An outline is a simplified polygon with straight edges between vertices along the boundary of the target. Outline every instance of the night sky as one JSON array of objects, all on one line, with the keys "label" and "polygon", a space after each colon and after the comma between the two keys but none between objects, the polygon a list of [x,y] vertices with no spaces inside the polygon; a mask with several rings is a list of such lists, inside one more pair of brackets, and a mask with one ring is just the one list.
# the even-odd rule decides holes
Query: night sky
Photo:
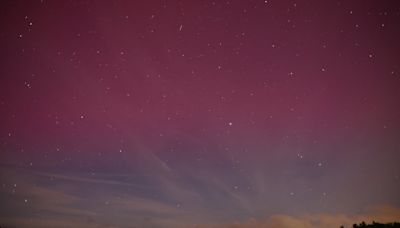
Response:
[{"label": "night sky", "polygon": [[0,226],[24,228],[77,227],[230,227],[306,228],[347,226],[362,220],[388,222],[400,219],[400,1],[335,1],[308,0],[290,1],[273,0],[175,1],[171,0],[127,1],[10,1],[0,2]]}]

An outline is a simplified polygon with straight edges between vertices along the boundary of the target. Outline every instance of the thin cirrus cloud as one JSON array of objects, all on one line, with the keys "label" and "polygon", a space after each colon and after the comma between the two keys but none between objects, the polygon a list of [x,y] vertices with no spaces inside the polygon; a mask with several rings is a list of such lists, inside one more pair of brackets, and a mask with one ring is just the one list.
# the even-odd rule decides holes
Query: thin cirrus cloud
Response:
[{"label": "thin cirrus cloud", "polygon": [[199,226],[203,228],[248,228],[318,228],[322,227],[327,228],[338,228],[343,225],[345,227],[351,227],[355,223],[363,221],[370,223],[374,221],[385,222],[392,222],[400,219],[400,210],[399,208],[386,205],[380,205],[382,206],[368,207],[366,210],[359,214],[354,215],[338,214],[310,214],[298,216],[293,216],[281,214],[270,216],[264,219],[249,219],[248,221],[235,223],[218,225]]},{"label": "thin cirrus cloud", "polygon": [[[320,227],[337,228],[341,225],[349,226],[356,222],[367,221],[391,222],[400,219],[400,209],[389,205],[370,207],[358,214],[330,213],[287,214],[281,213],[257,214],[257,208],[262,207],[240,189],[232,188],[223,181],[217,178],[208,179],[200,176],[196,178],[214,190],[204,194],[181,183],[178,177],[156,175],[153,179],[146,179],[147,183],[134,183],[134,177],[129,175],[113,176],[97,174],[42,172],[28,172],[23,169],[2,168],[1,178],[4,184],[1,189],[2,201],[9,209],[13,216],[6,216],[7,212],[2,212],[1,222],[7,227],[153,227],[246,228],[260,227],[273,228],[315,228]],[[248,218],[233,219],[239,213],[245,214]],[[149,193],[149,189],[159,188],[156,192]],[[215,204],[211,203],[212,200],[216,200]]]},{"label": "thin cirrus cloud", "polygon": [[[158,175],[147,177],[143,180],[138,180],[136,176],[91,174],[83,173],[69,173],[65,174],[37,171],[33,172],[22,169],[6,168],[2,167],[0,179],[3,184],[0,198],[7,211],[3,210],[0,225],[23,227],[130,227],[134,226],[142,227],[153,226],[172,227],[187,226],[200,223],[204,221],[214,221],[215,219],[208,215],[206,208],[201,207],[202,196],[197,192],[181,184],[176,178]],[[150,189],[159,189],[152,193]],[[143,183],[135,183],[136,180]],[[10,213],[14,216],[6,216]]]}]

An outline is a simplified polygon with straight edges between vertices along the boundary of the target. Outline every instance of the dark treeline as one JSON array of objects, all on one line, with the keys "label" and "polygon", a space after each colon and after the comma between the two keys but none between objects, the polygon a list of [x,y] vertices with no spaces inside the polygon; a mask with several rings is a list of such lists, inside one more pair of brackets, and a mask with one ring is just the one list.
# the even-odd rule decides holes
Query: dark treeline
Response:
[{"label": "dark treeline", "polygon": [[[400,228],[400,223],[396,222],[390,223],[382,223],[372,222],[372,224],[367,224],[364,222],[359,223],[361,224],[353,224],[352,228]],[[341,226],[341,228],[344,228],[344,226]]]}]

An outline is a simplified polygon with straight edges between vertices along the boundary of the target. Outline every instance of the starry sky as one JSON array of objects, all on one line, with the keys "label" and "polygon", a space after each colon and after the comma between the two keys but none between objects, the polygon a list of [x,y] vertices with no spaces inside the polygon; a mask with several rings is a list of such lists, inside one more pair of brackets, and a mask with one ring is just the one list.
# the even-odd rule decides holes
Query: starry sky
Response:
[{"label": "starry sky", "polygon": [[174,0],[126,1],[36,1],[2,1],[0,9],[0,202],[0,226],[13,227],[247,227],[295,228],[336,227],[366,220],[387,222],[400,219],[400,13],[400,2],[392,0],[371,1],[266,0],[182,1]]}]

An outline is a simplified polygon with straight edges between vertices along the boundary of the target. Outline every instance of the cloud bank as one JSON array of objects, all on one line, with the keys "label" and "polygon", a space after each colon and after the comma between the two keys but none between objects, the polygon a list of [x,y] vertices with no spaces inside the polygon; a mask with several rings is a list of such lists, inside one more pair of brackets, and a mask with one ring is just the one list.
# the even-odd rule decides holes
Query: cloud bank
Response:
[{"label": "cloud bank", "polygon": [[380,206],[368,207],[364,212],[356,215],[336,214],[309,214],[301,216],[293,216],[281,214],[270,216],[264,219],[258,219],[252,218],[247,221],[228,224],[202,226],[198,226],[202,228],[322,228],[320,227],[329,228],[338,228],[342,225],[345,227],[352,227],[352,224],[364,221],[370,223],[373,221],[382,222],[391,222],[400,220],[400,209],[398,208],[387,205],[382,205]]}]

